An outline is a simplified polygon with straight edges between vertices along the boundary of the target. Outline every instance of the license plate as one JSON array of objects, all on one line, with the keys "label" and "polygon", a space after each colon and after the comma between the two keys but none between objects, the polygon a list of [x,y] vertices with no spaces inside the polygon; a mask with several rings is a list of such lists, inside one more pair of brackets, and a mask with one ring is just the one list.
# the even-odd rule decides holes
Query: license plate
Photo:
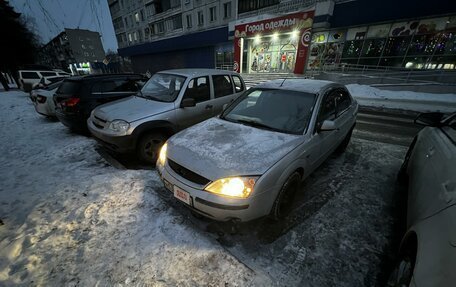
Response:
[{"label": "license plate", "polygon": [[191,205],[191,199],[189,193],[183,190],[176,186],[174,186],[174,197],[175,197],[180,200],[189,205]]}]

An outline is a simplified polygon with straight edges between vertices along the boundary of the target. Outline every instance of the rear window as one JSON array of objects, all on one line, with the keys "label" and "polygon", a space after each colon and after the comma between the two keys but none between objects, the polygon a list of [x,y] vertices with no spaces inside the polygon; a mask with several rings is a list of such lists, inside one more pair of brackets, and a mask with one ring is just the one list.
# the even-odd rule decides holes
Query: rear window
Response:
[{"label": "rear window", "polygon": [[42,76],[47,77],[53,76],[57,76],[57,73],[53,72],[40,72]]},{"label": "rear window", "polygon": [[23,79],[38,79],[42,78],[37,74],[39,73],[33,72],[21,72],[21,75]]},{"label": "rear window", "polygon": [[95,83],[92,88],[92,93],[103,93],[124,92],[134,92],[138,91],[138,87],[135,82],[136,81],[132,80],[116,79],[118,80],[108,80],[101,82]]},{"label": "rear window", "polygon": [[60,81],[53,83],[49,85],[44,89],[48,90],[52,90],[56,88],[58,88],[61,83],[61,81]]},{"label": "rear window", "polygon": [[81,86],[81,82],[77,81],[64,81],[61,85],[57,91],[57,93],[62,94],[77,94],[79,91]]}]

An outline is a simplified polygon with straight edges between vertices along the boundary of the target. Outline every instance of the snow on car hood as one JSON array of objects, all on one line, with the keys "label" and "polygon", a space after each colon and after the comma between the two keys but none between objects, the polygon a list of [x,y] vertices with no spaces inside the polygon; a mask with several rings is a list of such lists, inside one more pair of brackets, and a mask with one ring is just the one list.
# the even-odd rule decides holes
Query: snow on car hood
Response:
[{"label": "snow on car hood", "polygon": [[215,180],[223,177],[243,175],[260,175],[266,172],[269,168],[303,141],[303,136],[287,134],[264,130],[215,118],[212,118],[185,130],[170,138],[168,142],[168,157],[179,164],[211,180]]},{"label": "snow on car hood", "polygon": [[128,122],[133,122],[141,119],[147,117],[165,112],[174,109],[174,103],[163,102],[155,101],[135,96],[130,97],[126,98],[102,105],[97,108],[94,113],[98,117],[105,120],[110,121],[117,119],[124,120]]}]

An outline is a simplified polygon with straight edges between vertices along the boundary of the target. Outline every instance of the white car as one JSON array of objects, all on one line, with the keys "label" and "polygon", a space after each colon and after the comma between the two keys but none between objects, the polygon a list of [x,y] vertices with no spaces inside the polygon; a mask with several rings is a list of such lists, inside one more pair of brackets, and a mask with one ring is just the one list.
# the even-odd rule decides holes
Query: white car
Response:
[{"label": "white car", "polygon": [[47,117],[55,117],[55,105],[53,100],[53,96],[57,89],[61,85],[62,81],[60,81],[50,85],[43,89],[36,89],[31,91],[30,96],[35,108],[36,112]]},{"label": "white car", "polygon": [[388,286],[456,286],[456,158],[456,113],[445,118],[441,113],[421,114],[414,122],[418,124],[427,126],[420,131],[412,143],[408,151],[399,175],[399,179],[405,179],[408,184],[407,215],[407,230],[402,240],[399,251],[399,261],[388,282]]},{"label": "white car", "polygon": [[166,188],[173,192],[175,197],[199,214],[218,221],[248,221],[268,215],[275,219],[280,219],[288,216],[301,181],[309,175],[335,151],[343,151],[348,144],[356,121],[358,105],[344,86],[333,82],[301,79],[282,79],[261,84],[245,92],[220,115],[193,126],[171,137],[161,150],[156,166]]}]

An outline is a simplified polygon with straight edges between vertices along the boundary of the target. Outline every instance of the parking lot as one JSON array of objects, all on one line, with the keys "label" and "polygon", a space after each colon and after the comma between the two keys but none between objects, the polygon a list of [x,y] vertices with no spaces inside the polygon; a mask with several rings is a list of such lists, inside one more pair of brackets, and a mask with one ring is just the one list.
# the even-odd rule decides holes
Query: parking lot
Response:
[{"label": "parking lot", "polygon": [[111,165],[93,139],[71,133],[58,122],[49,120],[37,115],[25,94],[21,92],[2,93],[0,124],[4,133],[0,145],[0,218],[4,224],[0,226],[0,281],[8,279],[5,284],[31,285],[106,286],[118,285],[185,286],[199,285],[218,286],[380,286],[385,278],[386,266],[396,251],[401,189],[396,185],[396,175],[406,151],[406,146],[378,142],[354,137],[345,153],[339,156],[333,156],[304,182],[293,212],[284,222],[277,223],[264,219],[234,226],[228,223],[219,223],[195,217],[164,188],[155,171],[133,164],[134,169],[121,169]]}]

